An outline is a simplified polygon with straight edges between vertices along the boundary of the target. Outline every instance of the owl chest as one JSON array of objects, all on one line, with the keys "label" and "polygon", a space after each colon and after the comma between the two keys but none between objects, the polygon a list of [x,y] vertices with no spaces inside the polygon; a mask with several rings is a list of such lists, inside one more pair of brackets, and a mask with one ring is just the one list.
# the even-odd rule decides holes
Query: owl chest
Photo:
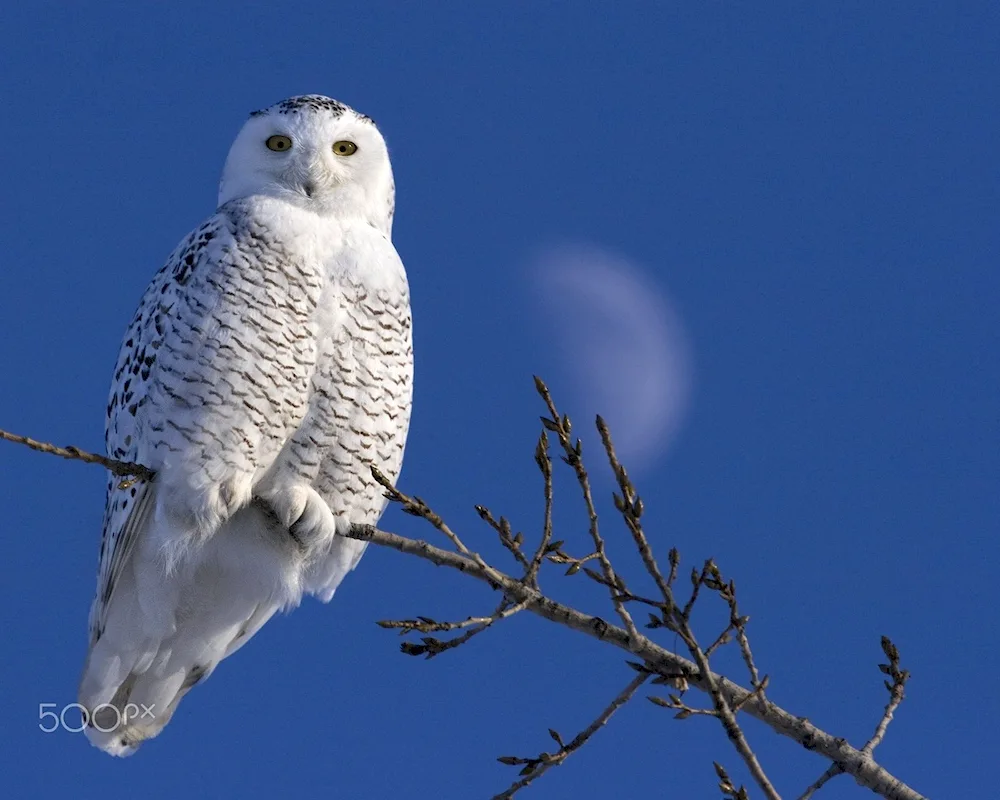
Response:
[{"label": "owl chest", "polygon": [[329,498],[336,511],[349,497],[369,503],[376,492],[368,467],[375,465],[394,478],[398,474],[409,421],[412,386],[412,355],[409,305],[405,293],[349,285],[342,288],[329,334],[320,340],[317,367],[313,380],[309,420],[303,431],[314,445],[320,445],[322,456],[316,484],[321,493]]},{"label": "owl chest", "polygon": [[354,417],[381,417],[392,410],[387,405],[408,398],[411,369],[410,314],[406,295],[349,284],[337,287],[331,315],[321,327],[314,384],[317,388],[332,392],[344,402],[345,406],[336,410]]}]

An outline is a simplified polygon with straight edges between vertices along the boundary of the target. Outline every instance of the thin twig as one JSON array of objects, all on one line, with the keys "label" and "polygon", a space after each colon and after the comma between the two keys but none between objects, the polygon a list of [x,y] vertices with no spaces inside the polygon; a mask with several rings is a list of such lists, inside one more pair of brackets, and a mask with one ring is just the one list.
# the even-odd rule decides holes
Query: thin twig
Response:
[{"label": "thin twig", "polygon": [[729,625],[705,651],[706,656],[711,657],[718,648],[730,642],[731,640],[730,633],[733,629],[733,625]]},{"label": "thin twig", "polygon": [[[890,694],[890,699],[878,724],[873,735],[860,751],[862,755],[872,756],[875,749],[882,741],[897,709],[905,696],[905,685],[909,677],[909,672],[900,668],[898,649],[887,637],[883,636],[881,640],[882,649],[889,660],[889,664],[880,664],[879,667],[882,672],[892,677],[894,683],[884,682]],[[811,784],[797,800],[808,800],[831,779],[845,772],[844,767],[835,761],[813,784]]]},{"label": "thin twig", "polygon": [[753,701],[760,703],[768,702],[764,696],[764,692],[769,684],[769,676],[765,675],[759,682],[751,693],[736,703],[731,706],[734,713],[739,712],[746,703]]},{"label": "thin twig", "polygon": [[420,497],[411,497],[398,490],[378,468],[373,465],[369,468],[374,478],[385,490],[386,497],[394,502],[400,503],[404,512],[425,519],[448,538],[460,553],[474,562],[487,574],[499,576],[498,572],[484,561],[478,553],[469,550],[459,537],[455,534],[439,515],[432,510]]},{"label": "thin twig", "polygon": [[701,574],[693,568],[691,574],[692,592],[687,602],[682,610],[680,610],[680,618],[686,622],[689,618],[692,610],[698,599],[701,587],[707,580],[709,573],[709,568],[715,564],[709,559],[704,565]]},{"label": "thin twig", "polygon": [[670,571],[667,580],[668,587],[672,588],[676,580],[680,561],[680,554],[676,547],[672,547],[668,554],[668,558],[670,566]]},{"label": "thin twig", "polygon": [[542,422],[548,430],[555,432],[565,453],[564,459],[574,470],[581,488],[589,519],[589,533],[594,543],[597,556],[607,583],[612,588],[611,597],[614,608],[629,634],[637,638],[644,638],[637,628],[631,615],[617,595],[625,589],[625,584],[617,575],[606,553],[603,539],[600,533],[598,518],[593,498],[588,474],[582,459],[582,444],[578,439],[575,445],[571,442],[571,433],[572,427],[568,416],[559,414],[547,386],[538,376],[534,377],[536,389],[546,405],[552,418],[542,418]]},{"label": "thin twig", "polygon": [[729,607],[730,617],[730,630],[734,630],[741,654],[748,671],[751,683],[758,695],[765,701],[762,690],[767,681],[767,676],[762,680],[754,660],[748,637],[746,633],[746,627],[750,618],[739,613],[735,581],[731,580],[724,582],[721,575],[714,566],[713,578],[717,581],[718,593]]},{"label": "thin twig", "polygon": [[840,764],[834,763],[812,784],[807,788],[803,794],[799,796],[798,800],[810,800],[814,795],[818,791],[830,780],[844,773],[844,770]]},{"label": "thin twig", "polygon": [[704,709],[691,707],[682,702],[678,696],[671,694],[666,699],[658,696],[649,696],[647,699],[655,705],[666,708],[679,711],[674,718],[680,720],[686,719],[691,716],[701,716],[718,717],[718,712],[713,709]]},{"label": "thin twig", "polygon": [[899,654],[896,647],[888,637],[882,635],[881,644],[883,651],[889,660],[889,664],[880,664],[879,667],[882,672],[892,677],[894,683],[885,682],[886,687],[890,694],[890,700],[872,736],[862,749],[864,753],[872,754],[875,748],[881,743],[897,709],[905,697],[905,685],[909,677],[909,671],[900,669]]},{"label": "thin twig", "polygon": [[528,562],[521,549],[523,538],[520,533],[512,536],[510,525],[504,517],[496,521],[489,509],[481,505],[476,505],[474,508],[479,516],[493,528],[504,547],[510,551],[517,561],[527,570],[529,566]]},{"label": "thin twig", "polygon": [[542,536],[539,544],[533,556],[524,578],[537,588],[539,570],[551,543],[553,528],[552,522],[553,500],[553,477],[552,462],[549,453],[549,440],[544,428],[540,434],[535,454],[535,459],[543,478],[543,488],[545,505],[544,510]]},{"label": "thin twig", "polygon": [[[705,689],[711,695],[716,713],[734,747],[745,763],[755,781],[769,800],[781,800],[779,795],[757,759],[736,719],[736,714],[749,702],[754,708],[766,703],[761,694],[768,682],[759,683],[756,679],[756,670],[751,671],[754,678],[753,691],[747,696],[734,701],[729,698],[711,671],[707,654],[700,646],[690,625],[690,615],[703,585],[722,594],[729,588],[723,581],[714,561],[708,559],[699,575],[696,569],[692,571],[692,593],[683,610],[674,607],[673,620],[676,630],[687,647],[705,682]],[[731,617],[731,625],[735,624]]]},{"label": "thin twig", "polygon": [[561,747],[556,753],[542,753],[536,758],[501,757],[497,760],[510,765],[526,765],[522,772],[525,776],[511,785],[508,789],[494,796],[491,800],[509,800],[518,791],[527,786],[542,775],[549,769],[562,763],[567,757],[585,744],[600,728],[604,726],[618,709],[629,701],[642,684],[648,679],[651,673],[645,673],[637,676],[630,682],[586,729],[582,730],[569,744],[564,744],[561,738],[554,730],[550,729],[550,735]]},{"label": "thin twig", "polygon": [[73,446],[59,447],[52,444],[35,440],[31,438],[14,434],[4,430],[0,430],[0,439],[24,445],[39,452],[55,455],[63,458],[101,465],[106,469],[117,476],[125,478],[132,477],[141,480],[152,480],[155,473],[141,464],[119,461],[79,449]]},{"label": "thin twig", "polygon": [[[697,643],[686,619],[680,616],[675,615],[681,637],[688,647],[700,671],[700,675],[704,680],[718,716],[731,742],[747,766],[753,778],[769,800],[781,800],[780,796],[767,776],[738,723],[731,703],[715,674],[711,672],[707,656]],[[742,697],[738,702],[741,708],[745,701]]]},{"label": "thin twig", "polygon": [[[462,629],[475,625],[489,624],[502,617],[497,614],[485,617],[469,617],[464,620],[452,622],[439,622],[427,617],[420,617],[416,619],[396,620],[380,620],[376,622],[377,626],[387,629],[399,629],[401,635],[415,631],[423,633],[436,632],[444,632]],[[523,603],[521,608],[516,610],[523,610]]]},{"label": "thin twig", "polygon": [[717,762],[713,762],[717,777],[719,778],[719,788],[725,797],[731,798],[731,800],[749,800],[749,796],[743,786],[736,787],[724,767]]},{"label": "thin twig", "polygon": [[603,418],[599,414],[596,418],[596,426],[600,435],[612,469],[616,477],[622,496],[615,496],[615,503],[632,535],[634,541],[648,573],[652,576],[663,596],[665,603],[672,607],[674,603],[672,589],[660,570],[644,532],[640,520],[644,507],[641,499],[637,494],[625,468],[618,459],[608,427]]},{"label": "thin twig", "polygon": [[406,654],[415,656],[424,655],[429,659],[441,653],[464,644],[475,636],[490,628],[495,623],[522,611],[527,607],[527,600],[514,604],[505,598],[490,617],[470,617],[460,622],[437,622],[424,616],[415,620],[383,620],[376,623],[383,628],[398,628],[402,634],[418,631],[427,633],[469,628],[464,634],[451,639],[442,641],[434,637],[423,637],[420,644],[405,642],[401,644],[401,651]]},{"label": "thin twig", "polygon": [[665,603],[661,601],[635,594],[629,590],[619,594],[619,596],[622,602],[637,602],[657,609],[665,612],[669,610]]},{"label": "thin twig", "polygon": [[736,635],[740,650],[751,677],[751,681],[754,686],[761,686],[761,680],[759,677],[759,673],[754,661],[748,638],[745,631],[745,623],[735,625]]},{"label": "thin twig", "polygon": [[609,583],[604,576],[583,567],[586,562],[598,558],[598,553],[593,552],[583,557],[578,558],[566,553],[563,549],[564,542],[561,540],[550,543],[547,547],[546,557],[551,563],[560,564],[571,564],[565,574],[569,576],[577,574],[582,568],[585,573],[602,585],[610,588],[617,593],[619,588]]}]

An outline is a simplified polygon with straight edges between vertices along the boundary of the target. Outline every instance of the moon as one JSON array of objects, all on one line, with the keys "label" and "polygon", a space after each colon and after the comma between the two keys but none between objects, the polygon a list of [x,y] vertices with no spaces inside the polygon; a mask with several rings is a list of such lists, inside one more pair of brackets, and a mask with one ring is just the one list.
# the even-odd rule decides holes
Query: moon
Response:
[{"label": "moon", "polygon": [[692,387],[691,347],[682,322],[662,283],[625,258],[583,243],[546,249],[534,260],[531,271],[537,300],[546,312],[541,315],[563,372],[576,394],[572,401],[577,412],[600,413],[609,425],[618,455],[631,472],[649,466],[664,455],[680,428],[689,404]]}]

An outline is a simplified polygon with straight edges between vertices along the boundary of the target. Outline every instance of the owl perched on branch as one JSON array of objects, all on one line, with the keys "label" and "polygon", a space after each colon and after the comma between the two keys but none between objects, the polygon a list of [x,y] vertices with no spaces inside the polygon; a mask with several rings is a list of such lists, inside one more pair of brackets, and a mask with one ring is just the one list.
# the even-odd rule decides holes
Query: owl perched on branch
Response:
[{"label": "owl perched on branch", "polygon": [[391,240],[395,187],[386,145],[373,120],[328,97],[297,96],[250,115],[231,148],[221,178],[218,210],[183,240],[151,282],[126,333],[114,373],[107,413],[106,446],[110,458],[143,464],[156,472],[153,480],[109,481],[97,590],[90,617],[90,646],[79,690],[80,703],[89,710],[88,738],[107,753],[124,756],[165,727],[183,696],[251,638],[277,610],[296,606],[305,592],[327,601],[362,556],[365,544],[342,535],[352,523],[375,524],[386,502],[369,469],[375,465],[394,481],[400,470],[410,415],[412,388],[411,318],[406,273]]}]

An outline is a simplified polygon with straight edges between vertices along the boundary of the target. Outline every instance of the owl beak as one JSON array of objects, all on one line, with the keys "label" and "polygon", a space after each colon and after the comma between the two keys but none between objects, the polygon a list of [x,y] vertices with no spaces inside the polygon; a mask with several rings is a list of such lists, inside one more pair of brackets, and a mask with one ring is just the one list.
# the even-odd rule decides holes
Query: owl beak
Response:
[{"label": "owl beak", "polygon": [[316,190],[316,184],[311,181],[305,181],[303,184],[303,190],[308,197],[312,198]]}]

